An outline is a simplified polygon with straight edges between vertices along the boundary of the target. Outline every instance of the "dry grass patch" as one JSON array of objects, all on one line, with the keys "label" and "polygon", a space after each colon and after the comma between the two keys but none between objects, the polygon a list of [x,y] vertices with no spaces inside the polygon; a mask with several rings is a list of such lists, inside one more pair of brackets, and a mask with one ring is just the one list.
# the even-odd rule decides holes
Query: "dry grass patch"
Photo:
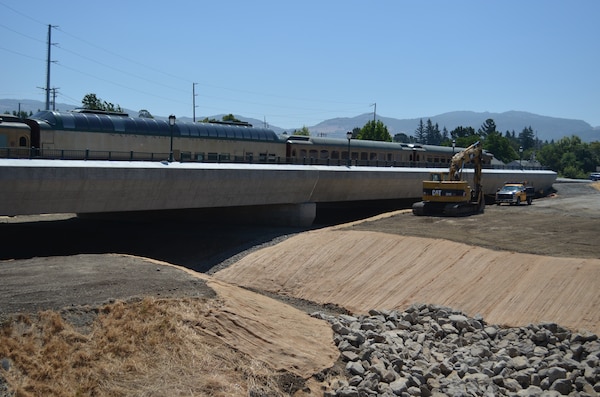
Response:
[{"label": "dry grass patch", "polygon": [[52,311],[41,312],[36,315],[19,315],[5,322],[0,330],[0,360],[11,363],[8,371],[0,367],[0,377],[4,377],[16,396],[167,396],[191,395],[202,396],[246,396],[251,395],[274,396],[289,395],[304,387],[304,381],[292,375],[276,373],[266,365],[232,349],[217,339],[203,332],[196,324],[219,301],[202,299],[159,299],[148,298],[135,302],[115,302],[93,310],[96,319],[86,328],[64,320],[60,313]]}]

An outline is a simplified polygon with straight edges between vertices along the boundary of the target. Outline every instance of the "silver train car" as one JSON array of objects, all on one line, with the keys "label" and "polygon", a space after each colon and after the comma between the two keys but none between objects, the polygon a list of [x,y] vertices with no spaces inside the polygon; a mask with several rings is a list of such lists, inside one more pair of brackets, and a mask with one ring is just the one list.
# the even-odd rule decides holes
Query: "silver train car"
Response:
[{"label": "silver train car", "polygon": [[[226,162],[246,162],[336,165],[394,166],[434,166],[447,167],[453,154],[462,148],[388,142],[383,142],[316,137],[278,135],[270,129],[254,127],[246,123],[196,123],[178,120],[172,127],[167,121],[154,119],[133,117],[120,113],[80,110],[70,112],[42,111],[23,121],[11,116],[0,116],[0,151],[4,152],[3,157],[74,158],[124,160],[163,160],[169,158],[172,146],[172,158],[177,161]],[[484,163],[490,165],[493,156],[486,152]]]}]

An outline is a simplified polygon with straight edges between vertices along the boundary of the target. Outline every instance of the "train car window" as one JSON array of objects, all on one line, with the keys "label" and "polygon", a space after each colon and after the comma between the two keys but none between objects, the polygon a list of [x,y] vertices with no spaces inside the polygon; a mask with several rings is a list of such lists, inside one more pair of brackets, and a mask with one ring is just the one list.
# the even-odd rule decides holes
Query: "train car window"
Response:
[{"label": "train car window", "polygon": [[98,115],[92,114],[81,114],[85,117],[87,117],[89,129],[92,131],[102,131],[102,124]]},{"label": "train car window", "polygon": [[387,158],[386,156],[387,161],[391,161],[393,160],[393,156],[392,153],[388,153],[386,154]]},{"label": "train car window", "polygon": [[147,119],[146,122],[148,128],[148,132],[153,135],[161,135],[161,130],[162,130],[159,124],[156,120],[152,119]]},{"label": "train car window", "polygon": [[194,125],[190,127],[191,132],[192,136],[207,137],[208,135],[208,130],[206,129],[204,124],[194,124]]},{"label": "train car window", "polygon": [[110,116],[99,116],[100,124],[101,122],[101,127],[102,131],[107,132],[112,132],[116,131],[114,124],[110,118]]},{"label": "train car window", "polygon": [[368,158],[368,153],[366,152],[361,152],[360,155],[360,159],[363,160],[367,160]]},{"label": "train car window", "polygon": [[299,153],[300,153],[300,158],[306,158],[307,156],[307,151],[305,149],[301,149]]},{"label": "train car window", "polygon": [[66,129],[75,129],[75,119],[73,115],[74,114],[65,113],[67,114],[61,114],[61,118],[63,123],[63,128]]},{"label": "train car window", "polygon": [[373,153],[370,153],[369,161],[370,160],[377,160],[378,156],[377,153],[372,152]]},{"label": "train car window", "polygon": [[137,134],[137,127],[135,121],[131,118],[125,118],[123,120],[125,131],[126,133],[133,134]]},{"label": "train car window", "polygon": [[264,130],[263,133],[266,141],[274,141],[277,139],[276,135],[272,133],[272,132],[268,130]]},{"label": "train car window", "polygon": [[20,137],[19,140],[19,146],[22,147],[28,147],[27,140],[27,138],[25,137]]},{"label": "train car window", "polygon": [[310,150],[309,153],[309,158],[312,158],[317,159],[318,157],[317,150]]},{"label": "train car window", "polygon": [[199,134],[199,129],[198,129],[196,124],[186,124],[187,132],[190,135],[188,136],[192,136],[197,137]]},{"label": "train car window", "polygon": [[134,123],[136,128],[135,129],[136,133],[143,135],[149,134],[148,133],[148,127],[146,123],[146,119],[142,118],[131,119]]},{"label": "train car window", "polygon": [[320,159],[328,159],[329,157],[329,151],[327,150],[321,150],[320,153]]},{"label": "train car window", "polygon": [[89,128],[88,124],[88,120],[85,116],[84,114],[73,114],[75,123],[75,129],[79,130],[80,131],[87,131]]},{"label": "train car window", "polygon": [[332,151],[331,154],[331,159],[337,160],[340,158],[340,154],[339,151]]},{"label": "train car window", "polygon": [[190,136],[189,126],[185,123],[177,123],[174,128],[176,128],[179,132],[179,136]]},{"label": "train car window", "polygon": [[108,115],[107,117],[112,123],[112,127],[115,132],[125,132],[125,120],[127,120],[123,117],[114,116]]}]

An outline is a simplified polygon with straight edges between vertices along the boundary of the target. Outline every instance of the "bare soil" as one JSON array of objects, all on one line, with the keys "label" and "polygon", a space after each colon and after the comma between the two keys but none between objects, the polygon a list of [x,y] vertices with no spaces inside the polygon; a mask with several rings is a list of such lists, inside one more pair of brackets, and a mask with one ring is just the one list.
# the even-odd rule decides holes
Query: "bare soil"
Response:
[{"label": "bare soil", "polygon": [[444,239],[461,243],[492,249],[561,257],[590,258],[600,258],[600,197],[599,184],[583,183],[554,183],[556,192],[547,197],[535,200],[531,206],[524,204],[519,206],[501,205],[487,205],[483,215],[457,218],[433,217],[416,217],[409,211],[374,221],[361,222],[352,226],[350,230],[361,231],[372,231],[402,235]]},{"label": "bare soil", "polygon": [[[572,328],[600,333],[600,243],[600,194],[595,183],[557,183],[555,195],[534,201],[532,206],[488,206],[483,215],[461,218],[417,217],[408,211],[396,211],[362,222],[306,231],[284,228],[237,227],[179,222],[115,222],[78,219],[70,215],[6,218],[0,219],[0,280],[0,315],[6,319],[16,312],[29,313],[50,309],[59,311],[81,331],[95,321],[94,307],[117,300],[134,301],[147,297],[174,299],[195,298],[212,301],[194,325],[194,332],[204,333],[242,353],[266,363],[274,369],[306,379],[334,365],[339,357],[327,325],[308,316],[307,312],[322,310],[365,312],[372,308],[403,308],[413,303],[438,303],[464,310],[467,314],[482,314],[489,323],[515,325],[540,321],[553,321]],[[296,395],[322,395],[315,385]]]}]

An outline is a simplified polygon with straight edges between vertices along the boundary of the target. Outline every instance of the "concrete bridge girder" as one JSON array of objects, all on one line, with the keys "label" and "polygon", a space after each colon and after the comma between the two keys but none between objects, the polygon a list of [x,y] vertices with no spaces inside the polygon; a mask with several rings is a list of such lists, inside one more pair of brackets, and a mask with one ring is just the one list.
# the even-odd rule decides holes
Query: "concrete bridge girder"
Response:
[{"label": "concrete bridge girder", "polygon": [[[271,207],[272,211],[266,210],[264,215],[285,224],[287,218],[298,224],[305,224],[315,216],[315,203],[417,198],[422,195],[422,181],[429,178],[430,168],[317,166],[191,163],[45,160],[0,160],[0,215],[21,215],[51,213],[117,213],[121,212],[236,207],[246,207],[257,213],[259,208]],[[485,194],[492,194],[507,180],[529,180],[538,188],[550,189],[557,175],[551,171],[483,170]]]}]

